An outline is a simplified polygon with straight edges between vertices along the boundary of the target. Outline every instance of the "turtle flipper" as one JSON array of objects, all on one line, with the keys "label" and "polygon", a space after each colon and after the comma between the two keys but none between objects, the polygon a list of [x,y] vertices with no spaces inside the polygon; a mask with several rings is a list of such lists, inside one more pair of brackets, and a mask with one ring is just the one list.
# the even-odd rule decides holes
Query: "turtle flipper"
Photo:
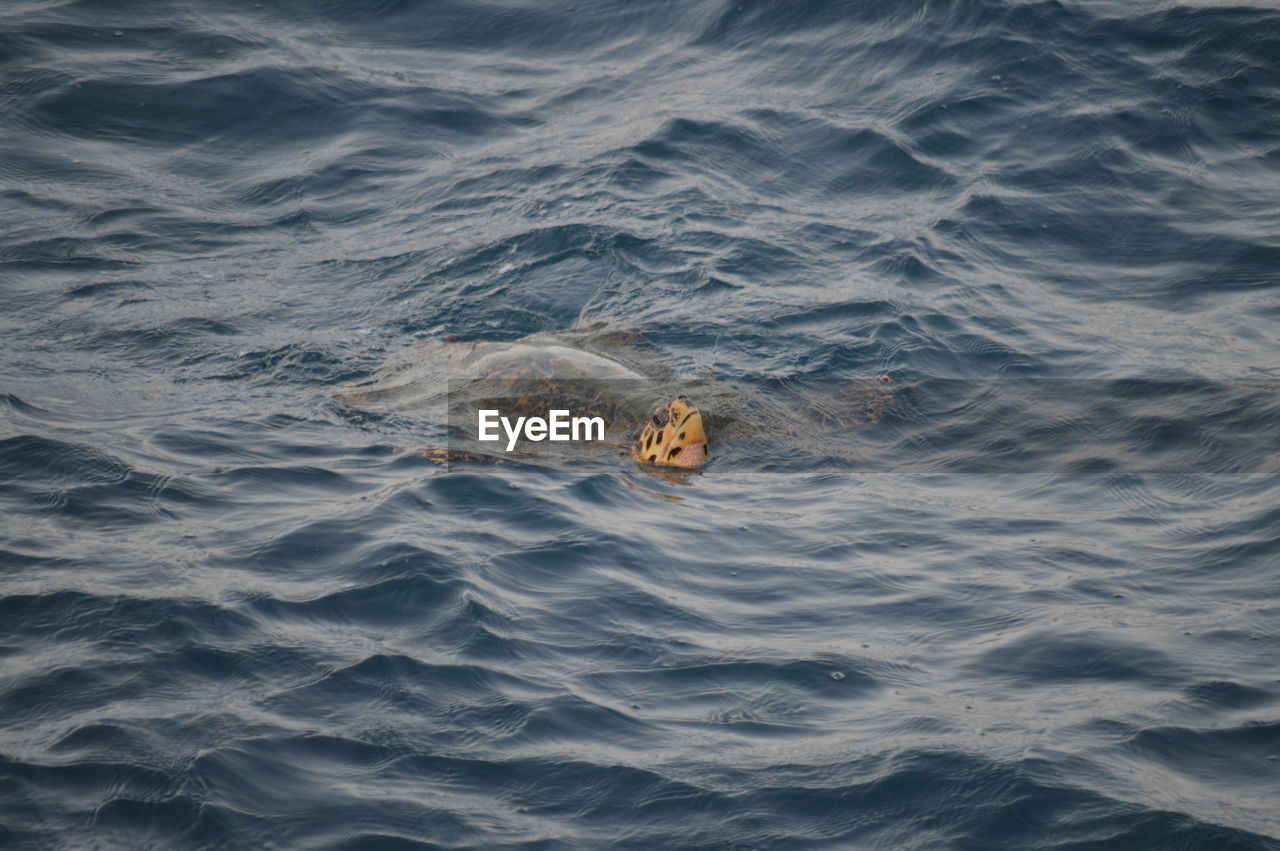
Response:
[{"label": "turtle flipper", "polygon": [[893,379],[886,374],[872,379],[857,379],[842,386],[832,394],[820,399],[810,399],[803,410],[804,417],[822,432],[829,433],[874,422],[881,418],[893,400]]},{"label": "turtle flipper", "polygon": [[480,453],[469,452],[442,447],[418,447],[412,451],[422,459],[446,466],[450,464],[466,462],[471,463],[491,463],[496,464],[503,463],[504,459],[497,456]]}]

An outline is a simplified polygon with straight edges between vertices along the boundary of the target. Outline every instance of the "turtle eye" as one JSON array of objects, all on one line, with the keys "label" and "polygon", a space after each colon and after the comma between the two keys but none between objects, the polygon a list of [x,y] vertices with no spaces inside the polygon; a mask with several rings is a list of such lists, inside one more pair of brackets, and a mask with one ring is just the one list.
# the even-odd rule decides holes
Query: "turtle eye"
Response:
[{"label": "turtle eye", "polygon": [[656,427],[661,428],[670,420],[670,414],[669,410],[665,405],[654,413],[652,420],[652,424]]},{"label": "turtle eye", "polygon": [[682,394],[677,397],[677,401],[678,401],[686,405],[692,405],[692,403],[688,396]]}]

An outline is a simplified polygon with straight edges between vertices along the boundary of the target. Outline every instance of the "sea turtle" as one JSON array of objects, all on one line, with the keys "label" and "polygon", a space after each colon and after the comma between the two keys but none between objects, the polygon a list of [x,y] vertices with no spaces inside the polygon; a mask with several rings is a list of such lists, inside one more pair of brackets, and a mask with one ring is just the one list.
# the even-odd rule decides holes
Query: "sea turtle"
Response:
[{"label": "sea turtle", "polygon": [[[741,382],[676,375],[649,351],[636,345],[634,333],[598,326],[535,334],[513,342],[463,341],[450,337],[423,339],[376,370],[368,381],[344,387],[337,397],[355,408],[421,413],[450,426],[450,446],[419,449],[422,457],[441,462],[502,459],[509,456],[491,442],[482,442],[483,411],[498,411],[511,422],[563,409],[575,417],[600,418],[603,435],[590,445],[608,447],[640,464],[671,468],[701,469],[724,444],[780,439],[795,442],[878,420],[892,399],[892,381],[887,375],[849,381],[819,389],[797,382],[778,382],[768,388]],[[524,440],[517,454],[544,455],[577,451],[581,440],[559,445]]]}]

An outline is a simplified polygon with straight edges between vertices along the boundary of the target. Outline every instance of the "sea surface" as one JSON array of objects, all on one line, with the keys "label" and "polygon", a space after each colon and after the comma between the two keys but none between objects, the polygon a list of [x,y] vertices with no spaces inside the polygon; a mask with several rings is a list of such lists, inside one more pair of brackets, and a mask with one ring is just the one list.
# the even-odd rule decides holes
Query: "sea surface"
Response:
[{"label": "sea surface", "polygon": [[[274,0],[257,2],[5,0],[0,6],[0,847],[7,849],[1280,849],[1280,478],[1272,455],[1201,464],[1193,437],[1171,461],[1143,465],[1145,441],[1216,425],[1225,445],[1256,447],[1252,421],[1173,407],[1100,466],[1038,463],[1072,421],[1006,434],[1011,417],[969,416],[963,393],[925,417],[909,389],[935,380],[1018,387],[1059,379],[1115,390],[1143,381],[1250,387],[1262,413],[1280,371],[1280,6],[1249,0]],[[828,462],[815,445],[724,445],[701,474],[657,475],[612,452],[441,465],[418,452],[448,435],[425,413],[358,409],[337,396],[425,340],[512,342],[532,333],[607,328],[673,374],[759,387],[890,375],[901,390],[882,418],[845,434],[887,452],[876,469]],[[962,469],[910,463],[955,439],[979,454]]]}]

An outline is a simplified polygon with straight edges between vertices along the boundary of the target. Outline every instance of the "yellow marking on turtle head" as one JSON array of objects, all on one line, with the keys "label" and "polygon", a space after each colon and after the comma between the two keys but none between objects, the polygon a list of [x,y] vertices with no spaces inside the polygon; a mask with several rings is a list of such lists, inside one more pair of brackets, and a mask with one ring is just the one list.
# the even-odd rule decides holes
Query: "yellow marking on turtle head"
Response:
[{"label": "yellow marking on turtle head", "polygon": [[690,469],[702,467],[709,458],[709,451],[700,411],[686,396],[681,395],[669,403],[658,408],[643,429],[632,449],[632,459],[638,463]]}]

